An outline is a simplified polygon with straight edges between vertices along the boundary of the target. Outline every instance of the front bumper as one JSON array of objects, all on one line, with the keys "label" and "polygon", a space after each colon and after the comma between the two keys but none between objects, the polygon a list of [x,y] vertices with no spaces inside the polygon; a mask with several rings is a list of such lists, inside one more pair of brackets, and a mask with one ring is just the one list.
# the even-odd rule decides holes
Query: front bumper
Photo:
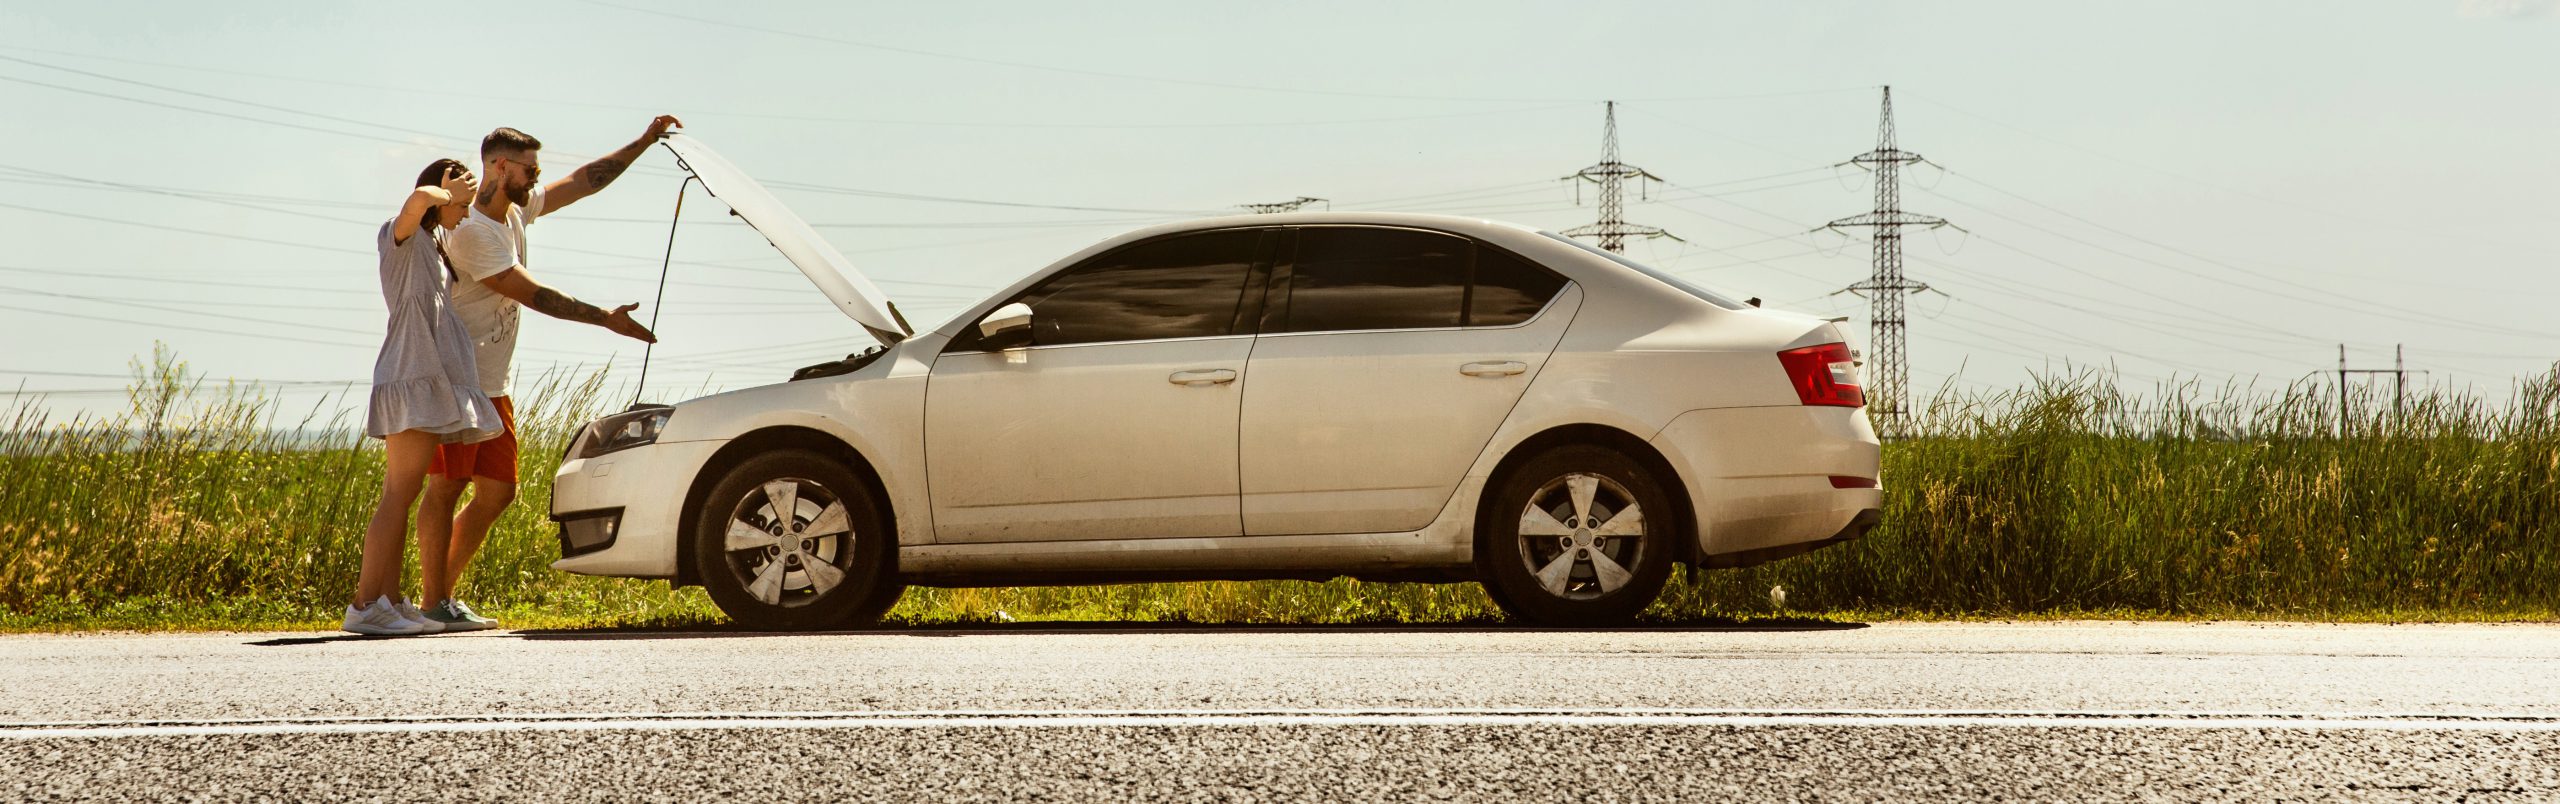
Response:
[{"label": "front bumper", "polygon": [[552,569],[581,574],[645,578],[675,578],[682,541],[684,501],[694,479],[726,440],[655,443],[590,458],[567,460],[555,472],[549,518],[562,525],[563,558],[552,563]]},{"label": "front bumper", "polygon": [[1838,488],[1831,478],[1879,479],[1881,447],[1864,409],[1829,406],[1784,406],[1692,410],[1677,417],[1650,442],[1679,472],[1696,512],[1698,554],[1712,564],[1723,554],[1765,555],[1774,548],[1827,541],[1850,531],[1862,515],[1882,509],[1882,492],[1879,486]]}]

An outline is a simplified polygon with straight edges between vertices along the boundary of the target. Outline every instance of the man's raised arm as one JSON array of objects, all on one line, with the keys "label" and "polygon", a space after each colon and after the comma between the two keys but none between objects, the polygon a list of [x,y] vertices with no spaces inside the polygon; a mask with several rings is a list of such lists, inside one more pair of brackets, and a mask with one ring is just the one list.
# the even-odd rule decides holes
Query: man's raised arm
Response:
[{"label": "man's raised arm", "polygon": [[653,120],[642,137],[573,171],[570,175],[546,185],[544,189],[545,199],[541,212],[546,215],[595,193],[611,183],[641,157],[647,148],[665,135],[670,128],[681,127],[681,122],[673,115],[660,115]]}]

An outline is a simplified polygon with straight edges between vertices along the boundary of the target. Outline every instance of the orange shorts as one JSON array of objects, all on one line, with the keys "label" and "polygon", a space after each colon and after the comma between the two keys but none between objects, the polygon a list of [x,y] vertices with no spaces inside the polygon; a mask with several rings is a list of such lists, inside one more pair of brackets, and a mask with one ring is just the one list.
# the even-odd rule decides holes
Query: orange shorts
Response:
[{"label": "orange shorts", "polygon": [[429,473],[455,480],[466,480],[476,476],[510,484],[518,483],[518,439],[511,399],[505,395],[490,398],[503,422],[503,434],[496,438],[476,443],[441,445],[430,466]]}]

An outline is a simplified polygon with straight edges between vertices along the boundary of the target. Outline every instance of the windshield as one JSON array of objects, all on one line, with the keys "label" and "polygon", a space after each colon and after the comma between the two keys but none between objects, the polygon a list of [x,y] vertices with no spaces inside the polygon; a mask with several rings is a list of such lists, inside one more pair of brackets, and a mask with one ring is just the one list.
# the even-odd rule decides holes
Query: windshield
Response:
[{"label": "windshield", "polygon": [[1539,231],[1541,235],[1566,243],[1586,252],[1605,258],[1709,303],[1731,310],[1742,310],[1751,309],[1749,305],[1706,289],[1674,275],[1636,261],[1619,254],[1595,247],[1570,237],[1550,231]]}]

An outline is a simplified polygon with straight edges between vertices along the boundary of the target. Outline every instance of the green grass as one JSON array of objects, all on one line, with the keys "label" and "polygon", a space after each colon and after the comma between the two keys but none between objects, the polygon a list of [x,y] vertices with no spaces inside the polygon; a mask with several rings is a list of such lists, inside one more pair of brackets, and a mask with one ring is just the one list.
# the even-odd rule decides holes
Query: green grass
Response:
[{"label": "green grass", "polygon": [[[2560,616],[2560,369],[2522,382],[2503,400],[2447,391],[2416,393],[2396,415],[2389,400],[2358,396],[2341,434],[2334,391],[2312,383],[2276,389],[2174,385],[2130,395],[2101,374],[2076,374],[1990,394],[1942,393],[1925,409],[1918,434],[1886,447],[1886,524],[1864,540],[1745,570],[1682,573],[1647,618],[1661,623],[1726,623],[1774,617],[1948,619],[2098,617],[2400,621],[2549,620]],[[0,630],[328,628],[355,578],[360,532],[380,486],[380,450],[346,414],[286,411],[250,392],[201,384],[165,352],[142,366],[124,412],[56,421],[37,399],[19,402],[0,429]],[[917,626],[1070,620],[1221,624],[1493,623],[1501,618],[1477,587],[1344,581],[1211,583],[1010,589],[914,589],[889,617]],[[523,443],[520,500],[499,523],[463,585],[473,602],[517,627],[681,627],[722,621],[700,590],[669,590],[664,583],[578,577],[547,569],[557,547],[543,513],[554,463],[573,427],[605,408],[602,375],[548,378],[519,396]],[[1771,607],[1771,586],[1786,587],[1789,610]]]}]

